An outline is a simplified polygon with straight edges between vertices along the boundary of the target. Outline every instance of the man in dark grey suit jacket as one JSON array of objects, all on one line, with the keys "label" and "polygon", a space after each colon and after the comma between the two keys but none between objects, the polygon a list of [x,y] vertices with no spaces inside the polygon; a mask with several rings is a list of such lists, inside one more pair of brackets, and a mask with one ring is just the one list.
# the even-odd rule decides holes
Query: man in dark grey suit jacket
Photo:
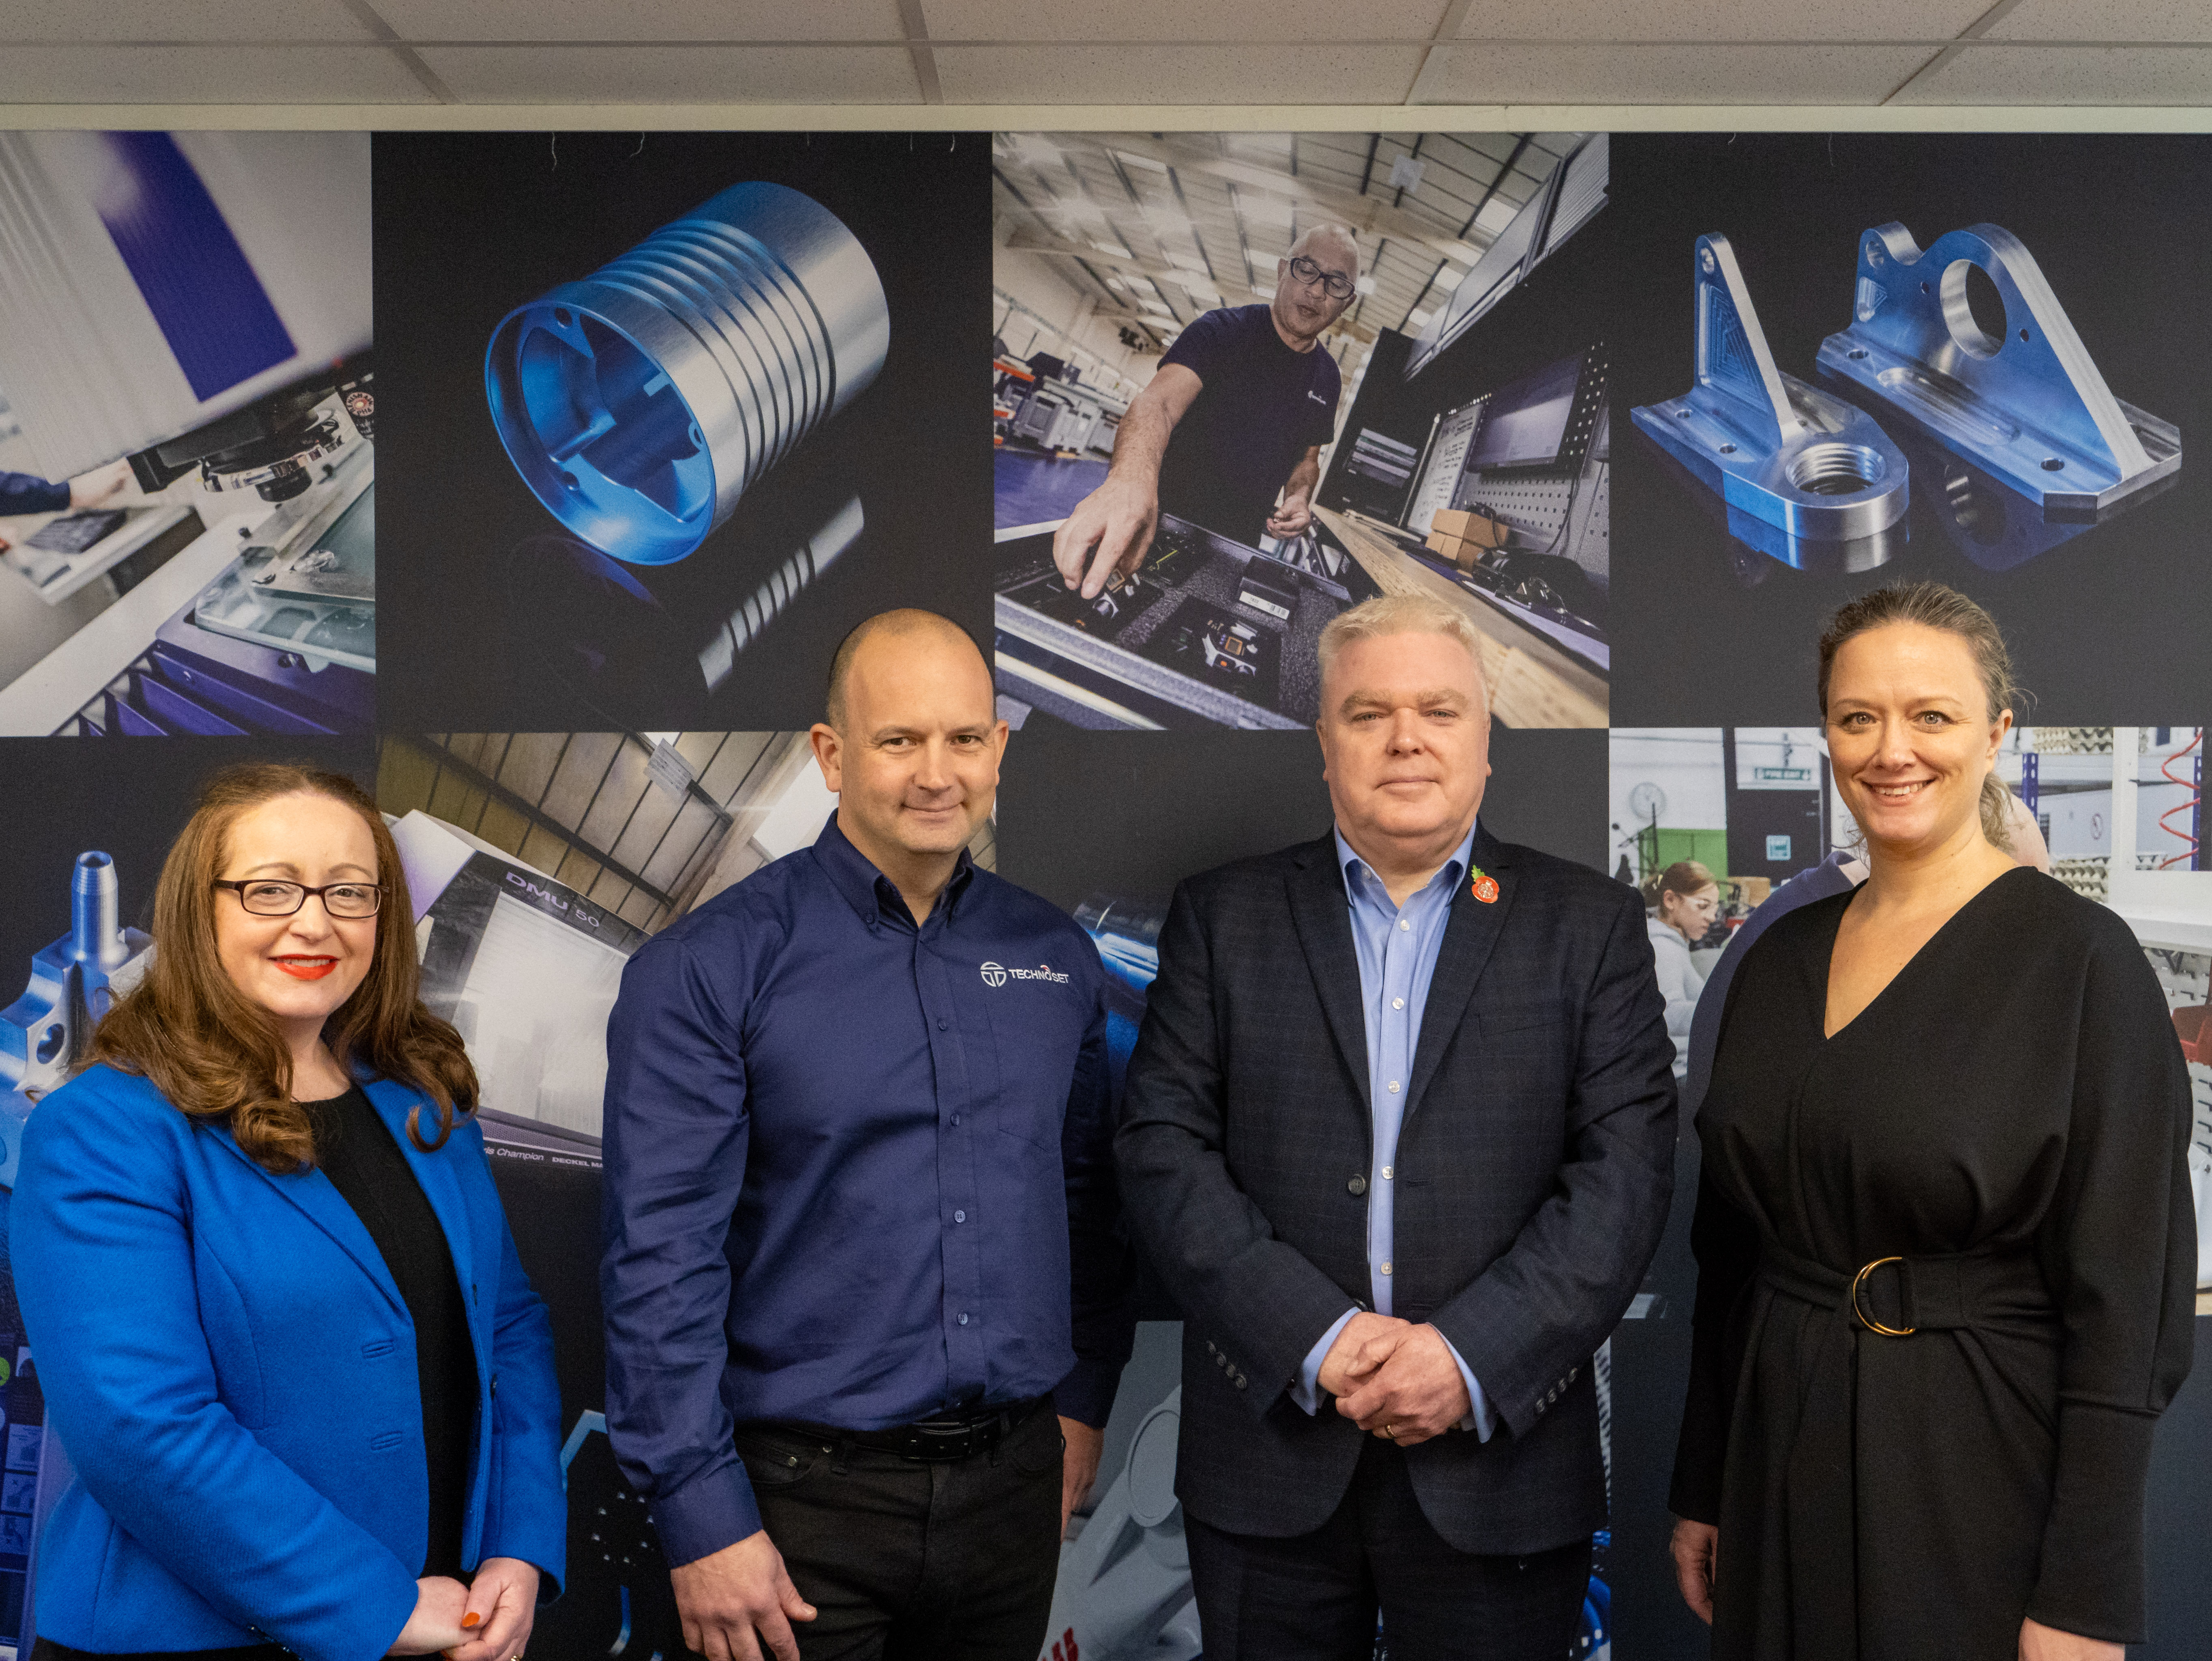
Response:
[{"label": "man in dark grey suit jacket", "polygon": [[1186,1317],[1178,1479],[1207,1661],[1365,1658],[1379,1609],[1394,1661],[1480,1655],[1558,1661],[1571,1644],[1606,1502],[1591,1355],[1620,1317],[1658,1244],[1671,1192],[1675,1105],[1672,1054],[1638,896],[1595,871],[1489,837],[1477,821],[1488,769],[1488,711],[1472,631],[1460,614],[1433,600],[1397,595],[1354,607],[1323,634],[1321,739],[1336,826],[1327,837],[1188,879],[1172,902],[1115,1143],[1127,1215]]}]

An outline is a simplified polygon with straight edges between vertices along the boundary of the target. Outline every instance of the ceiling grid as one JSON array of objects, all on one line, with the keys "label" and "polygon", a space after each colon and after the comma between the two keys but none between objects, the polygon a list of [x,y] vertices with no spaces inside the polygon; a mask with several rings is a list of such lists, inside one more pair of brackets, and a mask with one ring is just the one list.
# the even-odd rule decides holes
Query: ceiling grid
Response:
[{"label": "ceiling grid", "polygon": [[1384,0],[1355,9],[1310,0],[1223,0],[1204,8],[1146,0],[1083,8],[1048,0],[0,0],[0,104],[465,107],[512,105],[1332,106],[1453,105],[1921,108],[2063,106],[2185,107],[2212,103],[2212,9],[2161,0],[1659,0],[1629,9],[1601,0]]}]

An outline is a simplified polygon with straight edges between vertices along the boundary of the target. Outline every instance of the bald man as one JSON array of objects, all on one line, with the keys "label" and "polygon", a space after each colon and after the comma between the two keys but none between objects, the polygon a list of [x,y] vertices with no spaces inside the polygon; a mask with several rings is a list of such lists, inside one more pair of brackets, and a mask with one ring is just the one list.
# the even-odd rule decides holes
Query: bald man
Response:
[{"label": "bald man", "polygon": [[1327,224],[1309,229],[1278,262],[1277,282],[1271,303],[1207,311],[1182,331],[1121,422],[1108,478],[1076,507],[1054,536],[1054,562],[1068,586],[1094,597],[1115,569],[1134,570],[1148,551],[1163,510],[1238,542],[1298,536],[1310,525],[1312,493],[1319,479],[1319,448],[1332,439],[1341,385],[1337,364],[1318,342],[1354,300],[1360,257],[1352,231]]},{"label": "bald man", "polygon": [[966,845],[991,810],[1007,733],[981,653],[959,628],[933,613],[903,610],[866,621],[837,650],[813,754],[840,806],[813,845],[757,871],[648,941],[629,962],[608,1031],[604,1286],[609,1433],[626,1475],[647,1500],[668,1561],[687,1646],[713,1661],[808,1656],[1033,1661],[1041,1651],[1066,1517],[1096,1475],[1103,1430],[1132,1337],[1129,1256],[1118,1230],[1108,1103],[1103,972],[1091,941],[1059,909],[975,866]]}]

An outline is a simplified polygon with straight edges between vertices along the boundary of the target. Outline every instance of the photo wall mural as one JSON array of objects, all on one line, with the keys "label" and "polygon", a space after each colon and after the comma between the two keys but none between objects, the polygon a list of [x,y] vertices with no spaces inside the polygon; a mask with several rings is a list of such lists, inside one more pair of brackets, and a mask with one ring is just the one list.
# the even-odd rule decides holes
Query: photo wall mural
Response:
[{"label": "photo wall mural", "polygon": [[[237,758],[307,759],[372,788],[406,863],[425,997],[469,1043],[495,1180],[557,1340],[570,1573],[531,1640],[542,1661],[682,1653],[665,1556],[607,1442],[597,1275],[605,1022],[630,952],[714,896],[813,842],[835,806],[806,743],[838,641],[892,606],[941,611],[986,649],[1010,739],[997,813],[971,853],[1072,915],[1105,966],[1115,1083],[1141,1024],[1168,902],[1182,878],[1325,831],[1315,642],[1331,618],[1375,594],[1427,594],[1471,624],[1493,709],[1486,826],[1643,890],[1686,1094],[1668,1234],[1626,1318],[1595,1357],[1611,1501],[1574,1654],[1641,1661],[1705,1652],[1668,1562],[1666,1490],[1687,1368],[1698,1159],[1691,1024],[1729,938],[1792,881],[1850,882],[1860,843],[1831,773],[1813,684],[1818,630],[1839,604],[1896,578],[1936,578],[1978,599],[2003,627],[2027,692],[1998,766],[2051,874],[2130,926],[2166,997],[2195,1088],[2200,1317],[2212,1313],[2212,861],[2203,835],[2204,729],[2212,723],[2212,581],[2204,566],[2212,140],[2162,136],[1680,133],[0,133],[0,751],[18,807],[0,919],[0,1250],[22,1129],[150,958],[154,879],[201,779]],[[1068,1534],[1043,1661],[1194,1661],[1203,1654],[1175,1488],[1181,1312],[1149,1269],[1097,1484]],[[70,1477],[7,1274],[0,1272],[0,1661],[34,1640],[37,1530]],[[2148,1526],[2153,1658],[2201,1654],[2212,1614],[2199,1559],[2212,1519],[2212,1387],[2194,1379],[2159,1426]],[[1713,879],[1709,911],[1667,904],[1665,873],[1692,861]],[[1189,402],[1209,375],[1255,389],[1227,410]]]}]

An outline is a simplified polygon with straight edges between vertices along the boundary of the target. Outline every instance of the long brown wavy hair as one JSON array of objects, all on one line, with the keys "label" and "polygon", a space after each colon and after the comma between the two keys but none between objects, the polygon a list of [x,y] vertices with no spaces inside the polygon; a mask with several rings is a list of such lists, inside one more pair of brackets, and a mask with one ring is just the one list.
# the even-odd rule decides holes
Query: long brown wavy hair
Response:
[{"label": "long brown wavy hair", "polygon": [[101,1062],[149,1079],[176,1108],[194,1117],[223,1121],[247,1155],[270,1171],[283,1175],[312,1167],[316,1150],[311,1116],[292,1097],[292,1055],[272,1017],[240,991],[221,964],[216,937],[214,881],[222,874],[230,829],[245,812],[295,793],[325,796],[359,812],[374,842],[378,879],[385,890],[370,967],[361,986],[327,1020],[323,1037],[341,1065],[404,1083],[429,1097],[436,1108],[435,1135],[425,1140],[419,1104],[410,1111],[407,1134],[419,1149],[435,1152],[477,1105],[478,1084],[459,1032],[421,1003],[410,895],[395,843],[372,797],[345,776],[292,764],[252,764],[224,768],[203,786],[193,815],[166,858],[155,897],[152,966],[97,1026],[84,1065]]}]

